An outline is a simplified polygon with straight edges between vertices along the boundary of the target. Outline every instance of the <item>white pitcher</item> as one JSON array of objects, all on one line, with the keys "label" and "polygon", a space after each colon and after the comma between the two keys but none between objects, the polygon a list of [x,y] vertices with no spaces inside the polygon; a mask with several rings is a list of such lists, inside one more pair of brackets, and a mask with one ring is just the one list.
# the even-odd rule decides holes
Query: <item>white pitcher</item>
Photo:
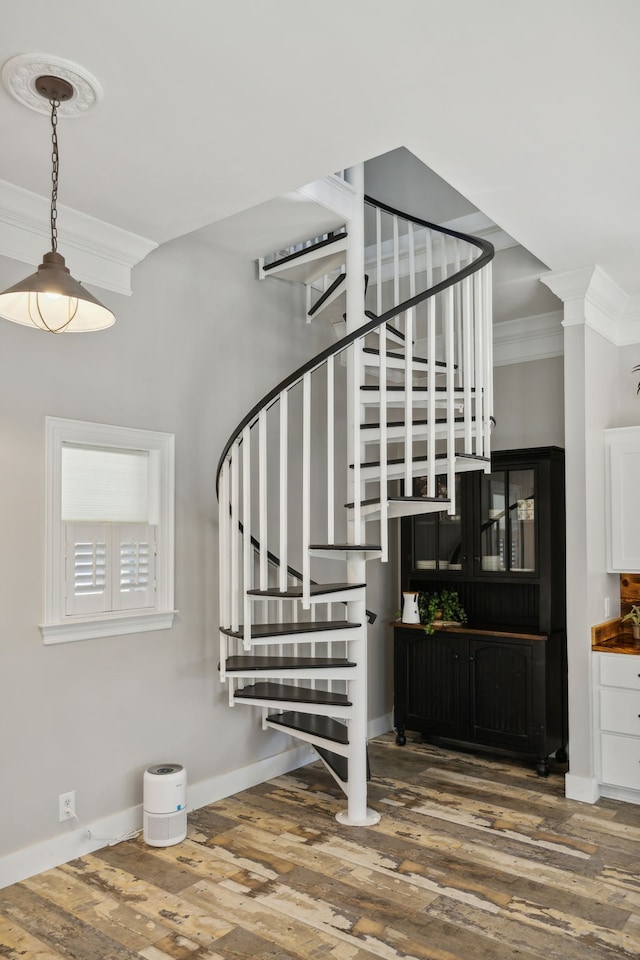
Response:
[{"label": "white pitcher", "polygon": [[418,592],[403,592],[402,623],[420,623],[420,617],[418,603]]}]

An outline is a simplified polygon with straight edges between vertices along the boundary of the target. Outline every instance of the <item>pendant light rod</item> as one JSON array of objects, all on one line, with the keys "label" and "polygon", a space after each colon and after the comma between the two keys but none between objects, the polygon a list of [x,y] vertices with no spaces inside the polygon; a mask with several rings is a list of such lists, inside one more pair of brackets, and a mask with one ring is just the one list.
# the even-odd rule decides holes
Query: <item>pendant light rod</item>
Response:
[{"label": "pendant light rod", "polygon": [[36,273],[0,294],[0,315],[12,321],[53,333],[97,331],[112,325],[115,320],[114,314],[87,291],[71,276],[63,258],[57,251],[57,206],[59,167],[59,154],[57,125],[59,104],[74,98],[73,84],[60,77],[44,74],[36,78],[34,86],[38,94],[49,101],[51,107],[52,179],[50,218],[51,251],[45,255]]},{"label": "pendant light rod", "polygon": [[52,145],[52,181],[50,222],[51,232],[51,246],[52,252],[57,252],[57,202],[59,167],[59,152],[57,132],[57,111],[61,102],[71,99],[74,92],[72,85],[64,79],[47,75],[36,78],[35,87],[39,94],[49,100],[51,109]]}]

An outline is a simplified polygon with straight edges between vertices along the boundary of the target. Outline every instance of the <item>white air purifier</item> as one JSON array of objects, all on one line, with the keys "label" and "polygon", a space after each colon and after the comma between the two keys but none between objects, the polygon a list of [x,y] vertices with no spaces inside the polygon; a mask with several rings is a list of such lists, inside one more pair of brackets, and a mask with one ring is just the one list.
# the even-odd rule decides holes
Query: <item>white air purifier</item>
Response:
[{"label": "white air purifier", "polygon": [[146,769],[143,779],[143,839],[150,846],[162,847],[176,844],[185,839],[187,828],[187,815],[186,802],[187,780],[186,771],[183,765],[166,763],[151,766]]}]

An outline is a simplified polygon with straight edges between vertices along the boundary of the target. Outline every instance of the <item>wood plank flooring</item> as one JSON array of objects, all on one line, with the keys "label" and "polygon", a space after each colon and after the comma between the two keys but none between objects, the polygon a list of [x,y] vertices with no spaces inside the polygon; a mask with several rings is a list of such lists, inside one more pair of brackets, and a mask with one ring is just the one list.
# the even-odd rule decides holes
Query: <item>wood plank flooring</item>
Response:
[{"label": "wood plank flooring", "polygon": [[640,807],[606,799],[593,806],[564,800],[562,766],[543,781],[526,761],[438,748],[417,739],[400,749],[389,734],[370,743],[371,766],[370,803],[383,814],[379,825],[361,830],[338,825],[333,814],[344,807],[343,796],[320,762],[189,814],[189,834],[184,843],[168,848],[148,848],[141,838],[104,849],[0,891],[0,957],[4,960],[134,960],[374,960],[614,960],[636,960],[640,955]]}]

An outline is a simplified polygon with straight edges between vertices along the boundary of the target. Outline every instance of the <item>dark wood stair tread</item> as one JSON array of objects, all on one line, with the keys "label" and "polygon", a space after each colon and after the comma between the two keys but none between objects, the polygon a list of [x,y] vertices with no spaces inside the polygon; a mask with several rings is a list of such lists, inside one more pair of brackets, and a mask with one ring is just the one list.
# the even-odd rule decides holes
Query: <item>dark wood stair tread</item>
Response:
[{"label": "dark wood stair tread", "polygon": [[[446,393],[448,389],[446,385],[430,387],[428,386],[414,386],[410,388],[413,393],[428,392],[432,390],[438,393]],[[385,386],[387,393],[400,392],[405,390],[405,384],[394,384]],[[467,388],[470,394],[475,394],[477,388],[454,387],[452,392],[457,395],[464,394]],[[363,391],[380,391],[380,384],[366,384],[359,387]]]},{"label": "dark wood stair tread", "polygon": [[[446,362],[441,360],[437,360],[432,363],[426,358],[425,358],[415,356],[411,359],[416,363],[427,365],[432,365],[436,367],[441,367],[446,369],[448,366]],[[394,351],[384,351],[386,356],[390,358],[404,360],[406,355]],[[380,356],[381,351],[375,348],[369,347],[363,347],[363,353],[373,355]],[[457,369],[457,365],[453,365],[452,369]]]},{"label": "dark wood stair tread", "polygon": [[[461,453],[454,453],[455,459],[475,460],[482,462],[489,462],[489,458],[477,454]],[[428,460],[427,453],[412,457],[411,463],[419,463]],[[387,465],[397,465],[405,462],[404,458],[400,457],[398,458],[391,458],[387,460]],[[380,467],[380,461],[367,461],[361,463],[361,467]],[[434,460],[448,460],[448,453],[440,453],[435,455]],[[354,465],[350,463],[350,468],[353,469]]]},{"label": "dark wood stair tread", "polygon": [[250,670],[262,670],[269,671],[305,668],[355,667],[356,663],[345,658],[298,657],[278,656],[261,656],[239,655],[226,658],[225,668],[227,672]]},{"label": "dark wood stair tread", "polygon": [[281,713],[267,716],[268,721],[279,725],[338,743],[348,744],[348,726],[330,717],[319,716],[291,711],[286,711]]},{"label": "dark wood stair tread", "polygon": [[290,263],[306,255],[343,239],[347,236],[346,232],[341,232],[317,242],[304,247],[293,253],[271,262],[263,267],[264,274],[269,271],[286,263]]},{"label": "dark wood stair tread", "polygon": [[[344,629],[357,629],[361,624],[342,620],[338,621],[331,621],[304,621],[288,623],[254,624],[251,628],[251,634],[253,638],[280,637],[299,634]],[[219,631],[228,636],[241,639],[244,634],[244,625],[239,625],[237,632],[230,628],[220,627]]]},{"label": "dark wood stair tread", "polygon": [[345,694],[323,690],[319,690],[275,682],[259,682],[234,691],[234,699],[258,699],[342,706],[350,706],[351,702]]},{"label": "dark wood stair tread", "polygon": [[[365,587],[366,583],[357,583],[339,582],[322,584],[318,583],[311,584],[310,589],[310,596],[314,596],[319,595],[359,589]],[[248,595],[268,598],[283,599],[298,599],[302,597],[302,586],[293,586],[288,588],[284,591],[281,591],[277,588],[272,588],[265,590],[256,589],[247,591]]]},{"label": "dark wood stair tread", "polygon": [[[327,749],[314,744],[314,749],[318,754],[342,782],[348,783],[348,759]],[[367,770],[366,775],[367,781],[371,779],[368,751],[367,753]]]},{"label": "dark wood stair tread", "polygon": [[346,273],[343,273],[338,276],[322,294],[309,310],[307,315],[311,317],[320,309],[325,302],[346,279]]},{"label": "dark wood stair tread", "polygon": [[339,544],[309,544],[309,550],[344,551],[377,551],[381,550],[380,545],[362,544],[354,544],[343,543]]},{"label": "dark wood stair tread", "polygon": [[[399,496],[387,496],[387,502],[402,502],[437,503],[441,503],[447,506],[450,502],[449,498],[434,497],[410,496],[405,497]],[[361,506],[366,506],[380,504],[380,497],[367,499],[360,501]],[[343,505],[348,509],[354,508],[355,504],[353,502]]]},{"label": "dark wood stair tread", "polygon": [[[360,424],[360,430],[375,429],[380,429],[381,425],[380,422],[368,422]],[[398,428],[398,427],[405,428],[405,421],[387,421],[387,429]],[[418,419],[412,421],[412,426],[428,426],[429,422],[427,419]],[[437,417],[433,420],[435,424],[446,424],[448,421],[446,417]],[[454,418],[453,423],[465,423],[465,418],[460,416]],[[475,417],[468,418],[471,423],[475,422]]]}]

